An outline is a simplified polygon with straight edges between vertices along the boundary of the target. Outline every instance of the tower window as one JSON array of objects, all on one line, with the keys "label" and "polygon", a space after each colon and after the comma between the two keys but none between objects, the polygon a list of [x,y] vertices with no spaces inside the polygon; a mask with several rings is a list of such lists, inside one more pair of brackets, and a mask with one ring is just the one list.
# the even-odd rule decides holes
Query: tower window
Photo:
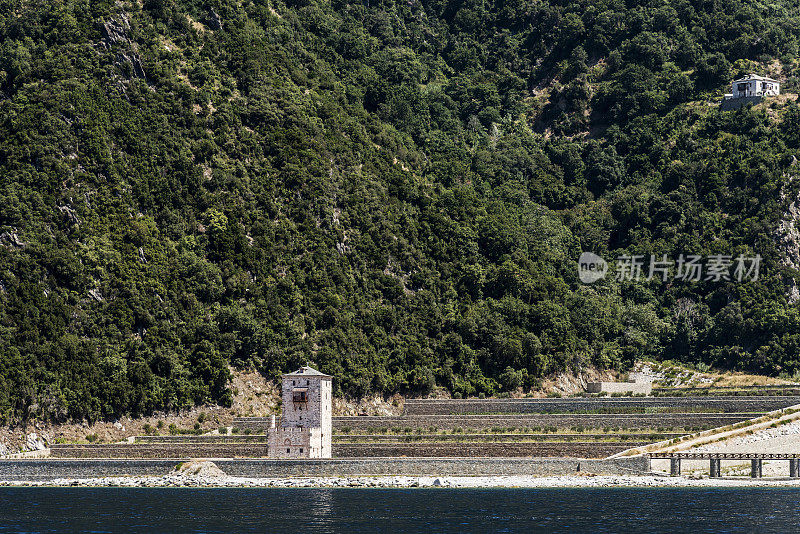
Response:
[{"label": "tower window", "polygon": [[308,403],[308,388],[293,388],[292,393],[293,403]]}]

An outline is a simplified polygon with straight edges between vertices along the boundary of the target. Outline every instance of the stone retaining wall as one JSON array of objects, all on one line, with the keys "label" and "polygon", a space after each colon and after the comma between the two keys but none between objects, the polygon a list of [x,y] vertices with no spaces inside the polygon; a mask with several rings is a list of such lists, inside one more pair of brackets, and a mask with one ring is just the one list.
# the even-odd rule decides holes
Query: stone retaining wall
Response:
[{"label": "stone retaining wall", "polygon": [[638,410],[684,410],[725,413],[764,412],[780,409],[800,403],[800,396],[703,396],[699,397],[614,397],[526,399],[463,399],[405,400],[404,415],[498,414],[507,413],[605,413]]},{"label": "stone retaining wall", "polygon": [[161,476],[172,472],[180,460],[176,459],[160,460],[126,460],[118,459],[114,460],[52,459],[28,459],[24,460],[0,460],[0,480],[8,481],[41,480],[50,480],[58,478],[87,478],[111,476]]},{"label": "stone retaining wall", "polygon": [[[566,458],[523,459],[519,458],[394,458],[277,460],[271,459],[213,459],[214,463],[228,475],[243,477],[333,476],[367,476],[371,475],[432,476],[568,475],[579,472],[614,475],[621,474],[644,474],[650,470],[649,457],[639,457],[601,460]],[[0,480],[11,481],[36,480],[50,480],[58,478],[88,478],[114,476],[161,476],[173,471],[178,462],[187,460],[178,458],[158,460],[77,460],[55,459],[23,460],[0,460]]]},{"label": "stone retaining wall", "polygon": [[749,97],[733,98],[725,100],[720,103],[720,111],[731,111],[750,104],[754,105],[760,103],[764,98],[759,96],[755,96],[753,97]]}]

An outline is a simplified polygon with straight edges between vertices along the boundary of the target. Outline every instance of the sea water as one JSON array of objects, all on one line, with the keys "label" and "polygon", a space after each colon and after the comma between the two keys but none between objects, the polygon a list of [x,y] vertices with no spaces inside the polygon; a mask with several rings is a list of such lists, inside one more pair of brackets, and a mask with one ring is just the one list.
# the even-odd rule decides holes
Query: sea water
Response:
[{"label": "sea water", "polygon": [[75,488],[0,488],[0,532],[282,532],[300,534],[312,532],[341,532],[352,534],[367,532],[493,532],[598,533],[609,532],[679,533],[728,532],[779,533],[800,532],[800,490],[789,488],[592,488],[562,489],[460,489],[438,488],[412,489],[303,488],[223,489],[161,488]]}]

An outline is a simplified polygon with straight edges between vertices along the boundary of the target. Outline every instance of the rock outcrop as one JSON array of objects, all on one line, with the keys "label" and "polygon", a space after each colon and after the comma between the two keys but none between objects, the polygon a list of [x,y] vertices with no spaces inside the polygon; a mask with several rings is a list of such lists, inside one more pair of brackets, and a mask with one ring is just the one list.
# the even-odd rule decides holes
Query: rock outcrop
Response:
[{"label": "rock outcrop", "polygon": [[32,432],[26,436],[26,439],[24,447],[24,451],[34,451],[45,450],[47,446],[43,439],[36,434],[38,433]]},{"label": "rock outcrop", "polygon": [[222,30],[223,26],[223,22],[221,17],[214,8],[211,8],[207,20],[207,24],[209,28],[215,31]]},{"label": "rock outcrop", "polygon": [[104,49],[109,51],[116,50],[115,65],[122,67],[123,72],[129,71],[128,73],[130,77],[143,79],[147,78],[135,44],[130,38],[129,34],[130,30],[130,23],[127,15],[123,14],[118,17],[99,24],[102,37],[99,44]]}]

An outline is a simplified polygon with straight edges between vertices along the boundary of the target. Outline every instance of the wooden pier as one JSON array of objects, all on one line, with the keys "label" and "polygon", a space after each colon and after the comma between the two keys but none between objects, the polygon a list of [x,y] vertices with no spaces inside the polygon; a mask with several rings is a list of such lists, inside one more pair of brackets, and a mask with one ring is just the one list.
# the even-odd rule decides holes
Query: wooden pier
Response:
[{"label": "wooden pier", "polygon": [[648,453],[649,459],[670,459],[670,476],[677,476],[681,475],[681,460],[709,460],[710,470],[709,468],[710,477],[718,479],[721,475],[721,460],[727,460],[741,461],[743,460],[751,460],[751,478],[762,478],[762,461],[767,460],[785,460],[789,461],[790,478],[800,478],[800,453],[736,453],[714,452],[674,452],[670,453]]}]

